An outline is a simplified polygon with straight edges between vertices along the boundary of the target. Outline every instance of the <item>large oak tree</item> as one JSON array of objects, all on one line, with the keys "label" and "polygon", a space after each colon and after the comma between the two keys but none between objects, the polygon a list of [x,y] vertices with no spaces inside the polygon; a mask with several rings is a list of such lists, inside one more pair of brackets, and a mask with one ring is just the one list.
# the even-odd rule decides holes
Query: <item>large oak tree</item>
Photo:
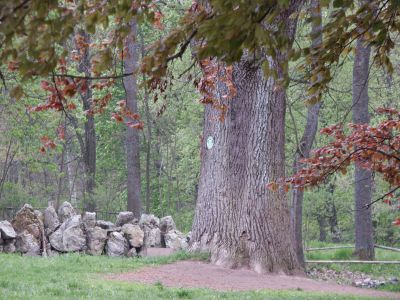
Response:
[{"label": "large oak tree", "polygon": [[[267,189],[266,183],[285,176],[284,157],[286,94],[285,90],[279,83],[285,76],[283,67],[295,33],[297,18],[289,17],[301,7],[299,1],[292,1],[288,8],[282,11],[276,20],[287,35],[287,48],[282,49],[274,58],[268,57],[261,48],[258,60],[251,54],[245,51],[239,62],[233,65],[232,82],[237,94],[230,100],[224,100],[223,96],[227,89],[224,83],[217,83],[215,90],[215,101],[206,105],[204,121],[203,141],[201,147],[201,169],[196,212],[192,230],[191,249],[211,251],[211,262],[230,267],[248,267],[260,273],[271,272],[279,272],[292,273],[300,269],[291,238],[289,214],[286,196],[283,189],[274,192]],[[270,68],[275,70],[277,77],[266,76],[260,66],[263,60],[268,63]],[[226,105],[226,111],[220,112],[217,106]],[[223,118],[218,116],[223,113]]]}]

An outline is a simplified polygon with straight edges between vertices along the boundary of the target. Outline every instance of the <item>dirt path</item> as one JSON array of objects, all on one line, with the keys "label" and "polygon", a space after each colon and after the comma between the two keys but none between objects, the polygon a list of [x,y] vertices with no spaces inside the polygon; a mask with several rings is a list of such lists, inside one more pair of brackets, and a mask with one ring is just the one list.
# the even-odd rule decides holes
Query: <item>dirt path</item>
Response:
[{"label": "dirt path", "polygon": [[261,275],[249,270],[237,270],[228,269],[202,262],[196,261],[181,261],[176,263],[154,267],[147,267],[140,269],[135,272],[116,274],[107,276],[106,279],[152,284],[159,282],[168,287],[203,288],[226,291],[242,291],[266,289],[275,290],[300,289],[306,291],[356,295],[360,296],[381,297],[385,297],[391,299],[400,299],[400,293],[395,293],[365,289],[339,285],[335,283],[318,281],[302,277],[279,275]]}]

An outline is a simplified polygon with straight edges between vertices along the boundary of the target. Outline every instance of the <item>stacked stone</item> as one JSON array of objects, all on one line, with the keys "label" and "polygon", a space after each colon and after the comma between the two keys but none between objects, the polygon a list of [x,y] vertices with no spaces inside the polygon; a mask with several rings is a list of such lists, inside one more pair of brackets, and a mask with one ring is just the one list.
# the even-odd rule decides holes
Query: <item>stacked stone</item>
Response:
[{"label": "stacked stone", "polygon": [[49,206],[43,213],[35,210],[27,204],[18,212],[12,222],[4,221],[0,222],[0,252],[12,253],[17,252],[27,255],[54,255],[71,252],[82,252],[92,255],[100,255],[104,254],[112,257],[123,256],[131,257],[145,254],[148,247],[164,247],[176,250],[185,250],[188,245],[189,238],[177,230],[171,215],[160,219],[153,215],[143,214],[138,221],[132,212],[119,212],[115,224],[111,222],[97,219],[95,212],[86,212],[82,215],[78,214],[69,202],[64,202],[59,208],[57,213],[53,206]]}]

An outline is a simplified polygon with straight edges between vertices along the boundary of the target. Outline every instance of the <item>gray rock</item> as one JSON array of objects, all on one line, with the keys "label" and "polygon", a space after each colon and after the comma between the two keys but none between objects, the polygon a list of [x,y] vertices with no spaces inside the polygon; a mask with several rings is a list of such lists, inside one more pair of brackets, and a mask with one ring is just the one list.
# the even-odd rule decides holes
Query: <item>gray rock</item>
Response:
[{"label": "gray rock", "polygon": [[60,255],[60,252],[57,251],[53,249],[49,250],[47,250],[47,253],[49,257],[55,257]]},{"label": "gray rock", "polygon": [[169,248],[176,250],[186,250],[188,246],[188,244],[184,235],[184,234],[177,230],[172,230],[165,234],[164,236],[166,247]]},{"label": "gray rock", "polygon": [[137,247],[141,247],[143,244],[144,237],[144,233],[142,229],[141,229],[139,225],[128,224],[124,224],[121,229],[125,236],[128,240],[131,246],[137,248]]},{"label": "gray rock", "polygon": [[16,238],[16,233],[10,222],[9,222],[5,220],[0,222],[0,231],[3,239],[7,240],[8,239],[12,239]]},{"label": "gray rock", "polygon": [[53,206],[50,206],[46,208],[44,212],[44,225],[46,234],[49,235],[55,231],[60,225],[60,222],[57,214]]},{"label": "gray rock", "polygon": [[160,225],[160,219],[151,214],[142,214],[140,219],[139,223],[142,227],[145,226],[152,228],[159,227]]},{"label": "gray rock", "polygon": [[97,226],[103,229],[112,229],[116,228],[115,224],[111,222],[102,220],[97,220],[96,225]]},{"label": "gray rock", "polygon": [[3,245],[0,245],[0,253],[4,252],[3,251]]},{"label": "gray rock", "polygon": [[122,228],[123,227],[115,227],[111,229],[106,229],[106,230],[108,233],[113,232],[121,232]]},{"label": "gray rock", "polygon": [[0,245],[3,245],[4,243],[4,241],[1,237],[1,232],[0,235]]},{"label": "gray rock", "polygon": [[52,247],[58,251],[63,252],[69,252],[80,251],[85,250],[86,246],[86,238],[83,231],[81,227],[81,215],[74,215],[65,221],[54,233],[50,235],[49,239]]},{"label": "gray rock", "polygon": [[44,221],[44,216],[42,212],[38,210],[34,210],[34,213],[37,217],[43,224]]},{"label": "gray rock", "polygon": [[31,234],[27,231],[25,230],[17,235],[15,245],[16,251],[30,256],[37,256],[41,254],[41,249],[38,239],[36,238]]},{"label": "gray rock", "polygon": [[123,212],[120,212],[117,217],[116,224],[115,224],[118,228],[118,226],[122,226],[125,224],[129,223],[133,223],[135,219],[133,212],[127,211]]},{"label": "gray rock", "polygon": [[144,243],[146,247],[161,247],[161,232],[159,228],[151,228],[145,227],[144,230],[145,234]]},{"label": "gray rock", "polygon": [[94,212],[85,212],[82,219],[83,225],[84,225],[84,229],[87,230],[96,226],[96,213]]},{"label": "gray rock", "polygon": [[143,246],[141,247],[136,249],[136,253],[137,251],[136,255],[139,257],[143,257],[147,256],[147,247]]},{"label": "gray rock", "polygon": [[58,215],[61,223],[62,223],[73,216],[77,215],[76,214],[76,212],[72,205],[68,202],[66,201],[59,207],[58,211]]},{"label": "gray rock", "polygon": [[135,248],[131,248],[126,255],[128,257],[133,258],[131,257],[136,257],[137,255],[136,249]]},{"label": "gray rock", "polygon": [[91,255],[101,255],[103,252],[107,239],[107,231],[97,226],[93,228],[89,228],[87,232],[87,250],[86,252]]},{"label": "gray rock", "polygon": [[172,217],[170,216],[166,216],[160,219],[160,229],[162,234],[164,234],[172,230],[176,230],[176,226],[174,221]]},{"label": "gray rock", "polygon": [[129,250],[129,246],[127,241],[124,237],[120,232],[111,232],[108,238],[106,248],[106,252],[108,256],[116,257],[117,256],[123,256],[127,254]]},{"label": "gray rock", "polygon": [[17,234],[21,233],[26,230],[29,233],[36,239],[37,239],[39,244],[41,243],[42,237],[43,224],[42,222],[35,213],[31,205],[25,204],[17,213],[15,217],[12,222],[12,226]]},{"label": "gray rock", "polygon": [[15,239],[7,239],[9,240],[5,240],[5,242],[3,246],[3,252],[6,253],[15,253],[16,250],[15,245]]}]

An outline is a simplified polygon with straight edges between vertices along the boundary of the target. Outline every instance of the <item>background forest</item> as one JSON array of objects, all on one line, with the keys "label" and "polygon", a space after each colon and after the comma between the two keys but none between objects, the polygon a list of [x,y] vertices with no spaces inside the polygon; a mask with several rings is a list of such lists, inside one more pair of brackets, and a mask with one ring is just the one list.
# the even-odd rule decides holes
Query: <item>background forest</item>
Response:
[{"label": "background forest", "polygon": [[[84,102],[78,95],[73,99],[77,109],[67,116],[53,111],[32,111],[29,107],[43,102],[47,97],[40,80],[33,80],[23,83],[23,94],[18,97],[9,92],[21,81],[7,66],[0,66],[4,78],[0,102],[0,220],[7,218],[26,202],[38,208],[46,207],[50,200],[57,204],[68,200],[75,206],[83,209],[86,197],[84,160],[86,148],[82,146],[87,118]],[[172,83],[162,95],[157,95],[141,84],[146,78],[138,76],[138,110],[145,127],[139,131],[141,186],[141,197],[144,210],[158,216],[172,215],[179,228],[184,231],[190,231],[195,208],[200,168],[200,144],[202,136],[204,106],[199,101],[201,96],[191,79],[201,77],[201,71],[193,65],[188,51],[181,59],[174,62],[170,70]],[[114,85],[93,90],[93,98],[101,99],[111,92],[112,97],[102,113],[94,116],[96,159],[93,199],[97,212],[105,219],[115,219],[114,213],[127,208],[127,163],[126,159],[127,127],[111,117],[126,96],[122,80],[116,79]],[[343,242],[354,243],[354,173],[351,169],[347,174],[334,175],[322,186],[305,192],[303,215],[303,234],[306,245],[309,241]],[[322,100],[322,106],[319,116],[319,129],[340,122],[345,124],[351,121],[353,52],[349,52],[332,71],[334,78]],[[305,101],[307,84],[298,72],[296,63],[291,63],[286,116],[286,171],[289,176],[292,169],[295,152],[306,123],[307,105]],[[400,64],[396,50],[392,54],[395,71],[390,76],[381,68],[371,64],[369,72],[369,85],[371,124],[377,124],[381,117],[373,112],[378,107],[398,108]],[[192,1],[169,1],[163,9],[162,25],[140,24],[137,31],[140,57],[146,55],[149,46],[177,26],[180,17]],[[391,225],[398,213],[396,206],[379,202],[373,205],[373,220],[376,243],[400,246],[400,231]],[[298,27],[294,46],[304,44],[310,31],[310,25],[301,19]],[[379,197],[387,188],[387,183],[375,175],[373,189],[374,198]],[[97,33],[89,36],[92,43],[101,44],[106,40],[107,32]],[[327,143],[327,137],[317,134],[313,149]],[[72,61],[68,65],[69,73],[80,73],[78,64]],[[72,39],[64,44],[68,52],[73,52],[75,45]],[[113,67],[121,72],[123,67],[117,60]],[[56,144],[45,148],[46,143],[54,140]]]}]

